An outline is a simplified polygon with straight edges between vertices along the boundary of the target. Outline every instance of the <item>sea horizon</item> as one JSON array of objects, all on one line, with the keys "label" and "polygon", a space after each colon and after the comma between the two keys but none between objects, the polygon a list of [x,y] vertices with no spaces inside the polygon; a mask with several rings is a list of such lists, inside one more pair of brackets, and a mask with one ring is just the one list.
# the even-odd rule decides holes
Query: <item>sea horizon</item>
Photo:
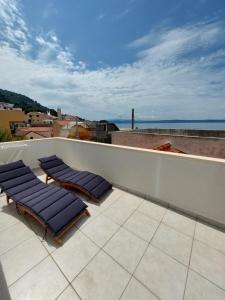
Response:
[{"label": "sea horizon", "polygon": [[[186,129],[207,130],[221,130],[225,131],[225,119],[220,119],[202,120],[197,120],[145,120],[136,120],[134,123],[134,128],[141,129],[149,128],[158,129]],[[119,119],[115,119],[110,121],[113,122],[120,128],[118,129],[127,129],[131,128],[131,120]]]}]

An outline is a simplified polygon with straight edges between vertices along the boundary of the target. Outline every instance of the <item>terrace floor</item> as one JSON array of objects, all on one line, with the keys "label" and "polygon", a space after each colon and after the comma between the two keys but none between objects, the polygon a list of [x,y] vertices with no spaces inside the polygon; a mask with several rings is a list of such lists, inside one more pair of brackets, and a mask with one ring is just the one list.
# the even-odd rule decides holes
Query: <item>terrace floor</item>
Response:
[{"label": "terrace floor", "polygon": [[[9,289],[9,295],[5,292],[4,300],[13,299],[45,300],[57,299],[61,300],[78,299],[104,300],[113,299],[131,300],[176,299],[194,300],[199,299],[225,299],[225,233],[210,227],[129,193],[113,188],[112,192],[98,205],[88,202],[91,217],[82,220],[65,236],[63,246],[57,247],[49,236],[43,241],[43,229],[28,217],[18,216],[13,202],[7,207],[4,195],[0,197],[0,278],[0,289],[3,289],[4,280]],[[38,175],[43,178],[39,170]]]}]

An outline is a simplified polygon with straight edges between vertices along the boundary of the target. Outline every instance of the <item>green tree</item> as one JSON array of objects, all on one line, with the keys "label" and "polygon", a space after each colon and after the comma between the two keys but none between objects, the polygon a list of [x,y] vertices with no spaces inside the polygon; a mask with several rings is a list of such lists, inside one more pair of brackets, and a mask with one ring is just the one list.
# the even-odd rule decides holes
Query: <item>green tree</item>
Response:
[{"label": "green tree", "polygon": [[12,140],[12,137],[10,133],[8,133],[10,132],[4,129],[0,129],[0,142],[7,142]]}]

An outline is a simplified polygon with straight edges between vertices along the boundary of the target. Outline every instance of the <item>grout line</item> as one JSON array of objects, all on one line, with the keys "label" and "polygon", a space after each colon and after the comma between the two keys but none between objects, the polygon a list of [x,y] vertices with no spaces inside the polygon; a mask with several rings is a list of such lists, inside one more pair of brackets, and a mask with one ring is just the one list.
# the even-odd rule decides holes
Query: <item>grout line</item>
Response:
[{"label": "grout line", "polygon": [[63,293],[70,285],[69,283],[62,291],[63,292],[60,292],[56,298],[53,300],[57,300]]},{"label": "grout line", "polygon": [[[0,235],[3,231],[7,230],[13,226],[19,223],[21,220],[17,219],[18,220],[14,223],[9,225],[8,226],[1,229],[0,230]],[[4,212],[3,211],[3,213],[4,213]]]},{"label": "grout line", "polygon": [[[99,248],[99,249],[96,253],[91,259],[81,270],[70,282],[65,275],[52,256],[52,253],[57,250],[55,249],[51,253],[40,239],[38,235],[33,228],[32,224],[24,224],[33,231],[34,235],[24,240],[15,246],[9,249],[5,252],[0,255],[1,256],[16,247],[30,239],[36,236],[46,250],[48,255],[26,272],[9,286],[9,287],[16,283],[20,279],[42,262],[49,257],[51,257],[53,261],[56,265],[65,278],[69,283],[63,291],[58,295],[56,299],[58,299],[61,294],[70,286],[78,295],[81,300],[80,296],[71,284],[79,275],[94,259],[98,254],[102,251],[111,258],[131,276],[122,293],[119,299],[122,297],[130,282],[133,277],[142,285],[159,299],[161,299],[156,295],[142,282],[137,278],[134,275],[143,257],[147,251],[150,245],[153,247],[155,247],[173,259],[175,259],[178,263],[183,264],[186,268],[187,266],[182,263],[166,253],[162,250],[156,246],[152,245],[151,243],[159,228],[162,223],[170,227],[176,231],[187,236],[192,239],[192,243],[186,279],[184,290],[183,299],[185,296],[186,289],[188,278],[189,270],[191,270],[206,280],[220,289],[224,291],[224,289],[219,286],[191,268],[190,269],[190,264],[192,253],[193,248],[194,240],[196,240],[209,247],[211,246],[195,238],[196,227],[198,220],[194,218],[195,224],[194,233],[192,237],[181,232],[177,230],[171,226],[163,222],[166,213],[168,208],[165,211],[161,221],[155,219],[150,217],[146,214],[138,210],[139,206],[146,200],[143,200],[133,211],[125,220],[123,223],[119,224],[114,221],[109,217],[107,216],[111,221],[119,226],[112,236],[106,241],[102,247],[100,247],[79,228],[76,229],[79,231],[87,238]],[[146,242],[147,241],[137,235],[133,232],[123,226],[127,221],[136,211],[143,214],[149,218],[159,222],[159,223],[150,241],[148,242],[145,250],[136,267],[132,273],[127,270],[109,254],[103,249],[107,243],[109,243],[111,239],[115,236],[118,231],[122,228],[126,230],[141,239]],[[92,222],[101,214],[105,216],[104,213],[106,210],[119,201],[119,199],[124,195],[120,195],[116,200],[100,212],[97,210],[95,211],[99,213],[93,218]],[[221,252],[224,256],[224,252],[212,247],[214,249],[219,252]],[[107,202],[107,199],[103,200]],[[24,221],[18,220],[19,221],[23,222]],[[14,224],[9,227],[14,225]]]},{"label": "grout line", "polygon": [[202,274],[195,270],[190,267],[189,269],[193,272],[200,276],[202,278],[206,280],[211,283],[211,284],[215,286],[221,290],[225,292],[225,288],[224,288],[220,286],[216,283],[210,280],[206,277],[202,275]]},{"label": "grout line", "polygon": [[194,232],[192,240],[191,250],[190,253],[189,260],[187,268],[187,272],[186,277],[184,288],[183,294],[183,298],[184,300],[185,296],[187,284],[189,273],[190,265],[192,254],[194,242],[194,240],[197,224],[197,220],[195,223]]},{"label": "grout line", "polygon": [[169,257],[173,260],[182,265],[186,268],[189,268],[187,267],[189,266],[184,263],[180,261],[176,258],[172,256],[166,252],[158,246],[153,244],[151,244],[151,248],[152,247],[158,250]]},{"label": "grout line", "polygon": [[216,248],[211,245],[210,245],[203,241],[194,237],[194,240],[202,244],[207,247],[216,251],[225,256],[225,251],[219,250],[221,249]]},{"label": "grout line", "polygon": [[28,270],[22,275],[11,284],[8,286],[9,288],[17,282],[32,270],[40,264],[46,259],[50,256],[48,255],[46,256],[41,260],[37,263],[31,268]]},{"label": "grout line", "polygon": [[[77,276],[82,272],[84,268],[86,268],[89,264],[97,255],[102,249],[102,248],[98,246],[94,241],[94,243],[99,249],[96,253],[91,259],[81,270],[75,277],[71,282],[69,281],[64,273],[59,266],[55,260],[52,255],[52,253],[58,249],[56,249],[52,252],[49,252],[47,248],[41,240],[38,235],[33,228],[32,224],[29,224],[29,221],[28,223],[32,230],[34,234],[34,236],[29,238],[30,239],[34,237],[35,237],[39,240],[42,245],[46,250],[48,254],[45,258],[38,263],[36,264],[30,269],[21,276],[14,282],[9,286],[9,287],[12,285],[24,276],[34,268],[38,265],[43,262],[43,260],[47,258],[47,257],[51,257],[52,260],[64,277],[69,284],[67,287],[71,284],[71,285],[73,289],[78,295],[80,299],[81,299],[80,295],[77,292],[73,287],[71,283],[73,281],[74,281]],[[75,228],[79,231],[87,238],[92,242],[93,242],[90,238],[83,233],[79,228]],[[19,245],[26,241],[27,239],[26,240],[20,243]],[[8,251],[16,247],[16,246],[12,248],[8,250]],[[119,198],[115,201],[118,201],[120,197],[117,197]],[[111,205],[115,203],[114,201]],[[120,227],[120,225],[118,229],[119,231]],[[56,296],[59,297],[59,296],[60,295]]]},{"label": "grout line", "polygon": [[[135,278],[134,274],[136,271],[141,262],[141,261],[146,253],[151,243],[151,242],[156,234],[156,233],[162,222],[162,220],[165,215],[167,210],[165,210],[165,211],[162,218],[157,227],[149,242],[148,242],[145,250],[134,270],[131,275],[132,275],[130,279],[124,289],[119,299],[121,299],[121,297],[122,297],[130,282],[133,277],[136,279],[136,276]],[[157,295],[152,291],[148,288],[150,287],[146,287],[151,293],[159,299],[160,299],[158,295]],[[138,280],[139,282],[141,281],[139,280]],[[143,286],[143,283],[142,284]]]},{"label": "grout line", "polygon": [[[77,230],[81,231],[82,234],[98,247],[100,249],[96,253],[91,259],[80,271],[72,280],[71,283],[76,279],[79,275],[94,259],[98,254],[102,251],[108,256],[118,265],[124,269],[127,273],[131,275],[130,272],[129,272],[121,265],[110,255],[104,250],[105,245],[115,236],[117,232],[121,229],[122,225],[117,224],[113,221],[116,225],[119,225],[118,229],[116,230],[110,238],[110,239],[106,241],[102,247],[101,247],[95,243],[92,239],[79,229]],[[137,206],[139,207],[141,205],[143,201],[141,201],[141,203]],[[124,224],[126,221],[126,220],[122,223]],[[77,290],[76,293],[78,294]],[[130,217],[129,215],[128,219]],[[118,199],[119,201],[119,198]],[[80,295],[79,296],[80,298]]]},{"label": "grout line", "polygon": [[10,248],[8,249],[4,252],[0,254],[0,256],[1,256],[7,253],[20,245],[25,242],[32,238],[33,238],[37,235],[33,234],[33,236],[28,237],[19,242]]}]

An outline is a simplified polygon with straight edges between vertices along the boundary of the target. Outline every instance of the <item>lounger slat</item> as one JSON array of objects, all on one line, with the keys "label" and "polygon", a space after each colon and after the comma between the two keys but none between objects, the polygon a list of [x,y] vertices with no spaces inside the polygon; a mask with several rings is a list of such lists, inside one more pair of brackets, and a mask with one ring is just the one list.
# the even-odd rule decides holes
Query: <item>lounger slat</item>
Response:
[{"label": "lounger slat", "polygon": [[104,181],[102,181],[99,185],[92,190],[92,192],[95,196],[97,198],[103,193],[104,193],[110,189],[111,187],[111,186],[108,182]]},{"label": "lounger slat", "polygon": [[0,168],[0,173],[6,172],[8,171],[17,169],[25,166],[23,162],[21,161],[23,160],[18,160],[20,161],[13,162],[9,164],[1,165]]},{"label": "lounger slat", "polygon": [[19,168],[15,170],[11,170],[0,174],[0,183],[17,177],[27,174],[31,172],[29,167],[23,167]]},{"label": "lounger slat", "polygon": [[89,174],[86,174],[86,176],[82,178],[76,180],[76,184],[81,184],[79,185],[85,186],[89,183],[95,178],[98,177],[98,176],[91,173],[87,173]]},{"label": "lounger slat", "polygon": [[56,202],[60,199],[65,197],[68,193],[69,192],[64,189],[59,189],[61,190],[58,190],[53,194],[49,196],[44,199],[43,198],[38,201],[39,202],[33,205],[33,203],[31,206],[34,212],[39,213],[43,210],[44,210],[48,207],[55,202]]},{"label": "lounger slat", "polygon": [[44,187],[40,190],[32,194],[25,197],[21,200],[21,203],[25,203],[23,204],[29,203],[27,204],[32,206],[32,202],[31,203],[31,204],[29,202],[34,200],[37,201],[36,199],[37,199],[41,196],[45,198],[46,197],[47,197],[49,193],[53,193],[56,191],[53,189],[57,189],[57,187],[53,185],[45,185],[45,187]]},{"label": "lounger slat", "polygon": [[57,178],[63,177],[64,175],[66,176],[70,176],[74,174],[74,171],[69,168],[68,169],[64,169],[64,170],[59,172],[53,173],[52,174],[53,178],[55,176]]},{"label": "lounger slat", "polygon": [[48,208],[45,209],[40,212],[40,216],[45,220],[48,220],[54,217],[55,216],[60,212],[65,209],[73,202],[74,202],[72,194],[67,194],[67,195],[63,197],[64,198],[60,200],[62,201],[56,201],[51,204]]},{"label": "lounger slat", "polygon": [[12,188],[8,189],[8,193],[10,197],[14,195],[15,194],[17,194],[24,191],[37,185],[38,184],[40,184],[40,180],[36,178],[32,180],[19,185],[15,186]]},{"label": "lounger slat", "polygon": [[47,221],[47,223],[52,230],[57,233],[58,232],[65,226],[65,220],[67,224],[68,223],[74,218],[74,215],[77,215],[82,211],[87,208],[87,206],[84,202],[79,199],[78,199],[65,208],[64,210],[60,212],[52,218],[51,219]]},{"label": "lounger slat", "polygon": [[69,179],[75,177],[79,175],[79,172],[75,173],[74,171],[70,171],[70,172],[65,173],[59,176],[56,174],[54,174],[54,177],[58,179],[58,178],[62,181],[66,181],[64,182],[68,181],[67,182],[71,180]]},{"label": "lounger slat", "polygon": [[73,172],[73,175],[67,176],[65,176],[63,180],[67,181],[68,182],[76,182],[86,177],[88,175],[84,172],[76,172],[78,173]]},{"label": "lounger slat", "polygon": [[30,188],[27,190],[14,195],[13,196],[15,200],[16,201],[20,201],[24,198],[35,193],[36,192],[46,187],[42,184],[44,183],[40,183],[36,185],[35,186]]},{"label": "lounger slat", "polygon": [[54,174],[60,172],[61,171],[65,171],[70,169],[64,164],[48,169],[48,171],[50,174]]},{"label": "lounger slat", "polygon": [[33,174],[30,173],[23,175],[19,177],[12,179],[9,180],[1,183],[2,187],[5,189],[9,189],[13,187],[24,183],[33,180],[31,179],[35,179],[37,177]]},{"label": "lounger slat", "polygon": [[40,158],[39,161],[42,163],[57,159],[58,157],[55,155],[51,155],[53,156],[49,156],[44,158]]},{"label": "lounger slat", "polygon": [[94,178],[87,184],[85,186],[86,189],[91,192],[93,189],[101,183],[102,183],[104,179],[98,176]]},{"label": "lounger slat", "polygon": [[51,160],[53,161],[45,162],[44,161],[43,166],[47,169],[51,169],[51,168],[59,166],[64,164],[63,163],[61,160]]}]

